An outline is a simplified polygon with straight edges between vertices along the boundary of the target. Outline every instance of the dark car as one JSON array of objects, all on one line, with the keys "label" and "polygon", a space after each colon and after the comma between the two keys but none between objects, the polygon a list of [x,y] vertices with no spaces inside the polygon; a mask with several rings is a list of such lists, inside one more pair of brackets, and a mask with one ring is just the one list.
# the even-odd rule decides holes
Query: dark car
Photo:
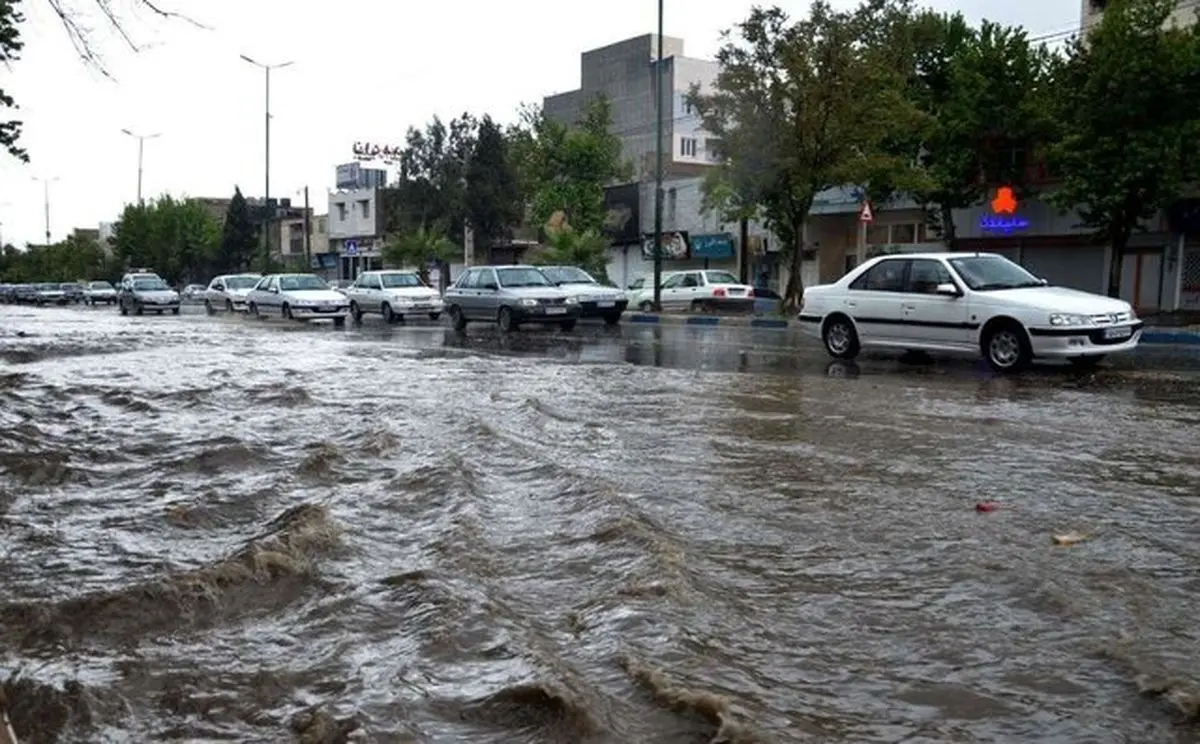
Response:
[{"label": "dark car", "polygon": [[61,283],[60,287],[64,294],[65,298],[68,303],[79,303],[83,301],[84,297],[84,291],[82,286],[78,283]]}]

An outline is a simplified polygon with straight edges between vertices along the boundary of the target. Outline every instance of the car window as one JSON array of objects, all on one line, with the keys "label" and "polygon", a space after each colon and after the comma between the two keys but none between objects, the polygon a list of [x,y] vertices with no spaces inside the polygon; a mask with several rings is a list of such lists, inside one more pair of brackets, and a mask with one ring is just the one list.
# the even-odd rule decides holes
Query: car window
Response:
[{"label": "car window", "polygon": [[709,284],[740,284],[739,279],[727,271],[714,270],[704,272]]},{"label": "car window", "polygon": [[417,274],[409,273],[389,273],[380,275],[381,282],[385,288],[402,288],[419,287],[423,286]]},{"label": "car window", "polygon": [[910,264],[904,291],[908,293],[936,294],[937,285],[952,283],[949,272],[943,264],[939,261],[928,259],[913,259]]},{"label": "car window", "polygon": [[703,285],[699,275],[700,274],[692,273],[684,274],[680,286],[683,287],[697,287]]},{"label": "car window", "polygon": [[662,281],[661,288],[667,289],[668,288],[674,288],[681,285],[685,276],[684,274],[678,274],[671,276]]},{"label": "car window", "polygon": [[899,292],[903,290],[904,284],[904,270],[909,261],[895,259],[883,261],[874,265],[853,281],[850,288],[857,290]]},{"label": "car window", "polygon": [[[499,283],[504,287],[541,287],[550,286],[551,282],[544,273],[536,268],[502,268],[496,272],[499,276]],[[492,270],[487,270],[488,275],[493,274]],[[492,278],[488,281],[497,281]]]},{"label": "car window", "polygon": [[646,278],[637,278],[633,283],[629,285],[629,289],[634,290],[638,290],[642,288],[646,283]]}]

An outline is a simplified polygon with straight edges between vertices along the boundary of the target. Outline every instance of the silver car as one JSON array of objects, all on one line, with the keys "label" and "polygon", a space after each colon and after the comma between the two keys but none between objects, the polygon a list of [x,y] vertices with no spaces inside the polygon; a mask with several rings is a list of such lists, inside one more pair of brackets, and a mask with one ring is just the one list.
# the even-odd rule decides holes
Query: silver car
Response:
[{"label": "silver car", "polygon": [[314,274],[275,274],[262,277],[247,296],[248,310],[253,317],[269,317],[273,315],[292,320],[332,319],[336,326],[343,326],[349,313],[349,301],[344,295],[329,288],[326,282]]},{"label": "silver car", "polygon": [[93,281],[88,283],[84,291],[84,302],[93,306],[102,303],[111,305],[117,301],[117,292],[114,286],[107,281]]},{"label": "silver car", "polygon": [[219,310],[224,310],[228,312],[245,312],[247,307],[247,295],[262,278],[262,274],[252,273],[222,275],[215,277],[204,292],[204,304],[207,313],[212,314]]},{"label": "silver car", "polygon": [[629,302],[625,293],[618,288],[601,284],[587,272],[575,266],[541,266],[540,269],[552,283],[575,297],[581,306],[581,317],[586,318],[600,317],[609,325],[617,325]]},{"label": "silver car", "polygon": [[443,307],[443,301],[439,293],[424,283],[416,271],[386,270],[363,272],[351,286],[342,292],[350,299],[350,311],[356,322],[361,321],[363,314],[379,313],[387,323],[403,321],[407,315],[426,314],[432,320],[439,320]]},{"label": "silver car", "polygon": [[155,312],[160,315],[168,310],[177,316],[180,312],[180,296],[161,278],[154,274],[138,273],[124,277],[118,295],[117,304],[121,315],[126,315],[132,312],[137,315],[142,315],[146,312]]},{"label": "silver car", "polygon": [[557,325],[565,331],[573,330],[580,315],[580,304],[572,295],[559,289],[536,267],[519,265],[473,267],[465,270],[445,293],[444,304],[456,330],[463,330],[470,321],[496,322],[502,332],[513,332],[523,324]]}]

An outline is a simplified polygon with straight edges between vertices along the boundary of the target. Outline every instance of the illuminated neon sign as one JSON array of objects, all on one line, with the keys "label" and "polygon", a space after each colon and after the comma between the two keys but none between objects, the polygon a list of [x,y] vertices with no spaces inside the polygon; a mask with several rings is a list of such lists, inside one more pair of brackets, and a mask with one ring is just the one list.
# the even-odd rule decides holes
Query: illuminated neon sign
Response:
[{"label": "illuminated neon sign", "polygon": [[996,197],[990,201],[991,207],[994,214],[981,216],[979,223],[980,229],[984,232],[998,233],[1006,235],[1027,229],[1030,225],[1029,221],[1016,215],[1018,203],[1011,187],[1005,186],[997,189]]}]

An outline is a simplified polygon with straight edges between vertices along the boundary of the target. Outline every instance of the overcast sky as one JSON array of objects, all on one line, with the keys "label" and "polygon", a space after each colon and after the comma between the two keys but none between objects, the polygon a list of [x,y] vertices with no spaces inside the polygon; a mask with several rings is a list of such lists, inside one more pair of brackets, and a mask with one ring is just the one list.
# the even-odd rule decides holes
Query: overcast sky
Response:
[{"label": "overcast sky", "polygon": [[[43,188],[34,178],[58,178],[50,187],[51,233],[56,241],[73,229],[116,219],[124,204],[136,198],[137,142],[120,130],[162,135],[145,143],[143,195],[228,196],[238,184],[247,195],[262,195],[264,175],[264,73],[239,58],[242,53],[266,63],[296,63],[272,74],[272,196],[297,199],[307,184],[314,207],[323,213],[336,164],[349,161],[354,140],[400,143],[409,125],[420,125],[436,113],[446,118],[468,111],[510,121],[519,104],[579,86],[579,52],[656,30],[655,0],[608,0],[592,3],[551,0],[435,0],[341,0],[337,3],[272,0],[157,0],[160,4],[189,14],[209,29],[158,19],[146,12],[128,16],[128,32],[147,49],[134,54],[92,13],[87,17],[114,79],[110,80],[81,64],[46,0],[25,0],[25,55],[9,71],[0,70],[1,86],[17,98],[32,163],[26,166],[4,156],[0,168],[0,226],[5,243],[41,242],[44,231]],[[711,57],[719,45],[719,33],[746,16],[754,0],[666,0],[665,34],[685,38],[688,56]],[[959,9],[974,21],[984,18],[1024,26],[1034,35],[1058,32],[1079,25],[1079,3],[1073,0],[939,3],[938,10]],[[777,4],[794,14],[802,13],[808,2],[783,0]],[[65,0],[89,11],[93,0]],[[117,0],[130,9],[136,0]]]}]

